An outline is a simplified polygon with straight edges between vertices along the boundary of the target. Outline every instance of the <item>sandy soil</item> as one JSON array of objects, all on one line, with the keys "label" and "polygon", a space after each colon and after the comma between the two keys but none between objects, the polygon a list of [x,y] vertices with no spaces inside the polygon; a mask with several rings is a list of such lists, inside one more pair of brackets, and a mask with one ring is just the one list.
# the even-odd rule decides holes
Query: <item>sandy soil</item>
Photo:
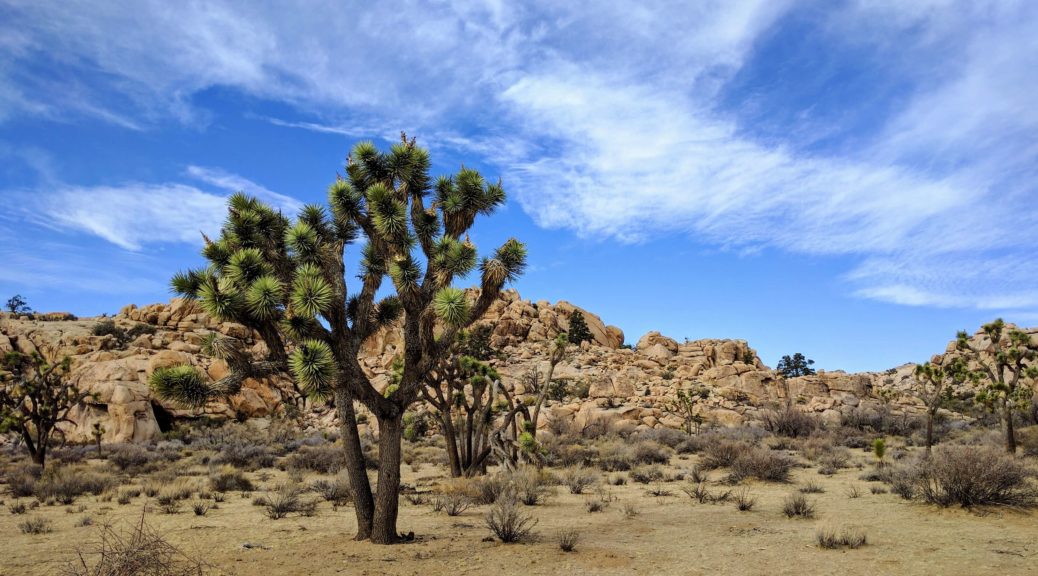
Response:
[{"label": "sandy soil", "polygon": [[[739,512],[733,504],[697,504],[680,491],[683,482],[668,482],[672,497],[654,497],[640,483],[608,487],[616,500],[600,513],[587,513],[584,495],[571,495],[561,486],[545,505],[524,508],[538,519],[536,542],[509,545],[482,541],[490,534],[482,521],[488,507],[473,507],[456,518],[432,511],[428,505],[414,506],[402,500],[400,529],[418,534],[415,542],[389,547],[353,542],[354,511],[321,502],[317,516],[270,520],[251,498],[234,493],[205,517],[194,516],[187,500],[181,514],[163,515],[151,501],[147,522],[188,553],[206,559],[217,574],[309,575],[326,574],[380,575],[547,574],[818,575],[913,575],[1038,574],[1038,522],[1032,514],[1004,509],[969,511],[909,503],[892,494],[873,495],[854,467],[828,478],[809,468],[796,470],[791,484],[748,483],[749,491],[759,499],[752,512]],[[98,523],[109,522],[121,528],[136,520],[148,499],[143,495],[127,505],[86,496],[71,506],[42,506],[21,516],[9,513],[8,506],[17,500],[7,495],[0,511],[0,537],[4,550],[0,575],[57,575],[80,547],[98,540]],[[823,526],[861,528],[868,536],[868,545],[856,550],[823,550],[815,544],[815,533]],[[781,512],[783,499],[807,480],[823,486],[826,492],[807,496],[817,505],[815,519],[787,519]],[[427,464],[416,474],[405,467],[405,481],[425,489],[442,477],[442,469]],[[55,531],[41,535],[22,535],[17,524],[35,515],[51,519]],[[555,537],[561,529],[577,529],[581,536],[575,552],[563,553]],[[695,458],[674,458],[670,470],[689,467]],[[627,519],[622,508],[630,501],[641,513]],[[845,491],[852,485],[860,487],[861,497],[850,499]],[[76,527],[82,517],[91,516],[95,526]],[[267,487],[283,479],[283,473],[275,471]],[[246,550],[244,543],[263,546]]]}]

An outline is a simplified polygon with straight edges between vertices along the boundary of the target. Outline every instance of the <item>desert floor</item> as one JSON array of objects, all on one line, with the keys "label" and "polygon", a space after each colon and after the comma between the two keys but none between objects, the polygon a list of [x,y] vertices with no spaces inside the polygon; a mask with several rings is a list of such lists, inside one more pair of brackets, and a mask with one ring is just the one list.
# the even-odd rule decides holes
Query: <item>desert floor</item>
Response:
[{"label": "desert floor", "polygon": [[[19,500],[7,496],[0,512],[0,536],[4,545],[0,574],[59,575],[78,550],[98,541],[100,525],[106,522],[123,529],[137,520],[147,505],[146,522],[189,555],[206,560],[215,574],[416,574],[593,574],[780,575],[831,574],[844,576],[888,574],[911,575],[1038,574],[1038,520],[1030,513],[1002,508],[982,510],[944,509],[903,500],[893,494],[873,494],[857,468],[844,469],[832,476],[822,476],[813,468],[797,468],[790,484],[747,483],[748,491],[759,499],[751,512],[739,512],[733,503],[699,504],[681,492],[682,480],[662,484],[671,496],[652,496],[647,485],[630,483],[606,488],[615,499],[602,512],[590,513],[584,508],[589,495],[572,495],[561,485],[545,504],[523,508],[538,520],[533,541],[515,545],[483,540],[490,534],[483,522],[488,506],[474,507],[455,517],[401,500],[400,530],[417,534],[416,541],[389,547],[351,541],[355,523],[352,509],[321,502],[316,516],[271,520],[252,501],[256,494],[227,493],[226,501],[203,517],[193,515],[189,499],[179,514],[162,514],[153,500],[142,495],[125,506],[93,496],[82,497],[72,506],[44,505],[21,516],[10,513],[7,506]],[[825,550],[816,545],[816,532],[823,527],[854,527],[865,531],[869,544],[859,549]],[[783,499],[807,481],[820,485],[826,492],[807,495],[817,508],[813,519],[788,519],[782,512]],[[405,466],[405,481],[425,491],[443,479],[442,468],[425,463],[416,473]],[[22,534],[17,524],[34,515],[51,519],[53,532],[39,535]],[[559,530],[576,529],[581,535],[575,552],[561,552],[556,541]],[[262,488],[283,481],[284,472],[249,473]],[[673,459],[670,471],[686,469],[696,462],[693,455]],[[624,513],[625,503],[632,503],[639,513],[630,518]],[[851,499],[846,491],[856,485],[861,496]],[[76,526],[87,515],[95,522],[92,526]]]}]

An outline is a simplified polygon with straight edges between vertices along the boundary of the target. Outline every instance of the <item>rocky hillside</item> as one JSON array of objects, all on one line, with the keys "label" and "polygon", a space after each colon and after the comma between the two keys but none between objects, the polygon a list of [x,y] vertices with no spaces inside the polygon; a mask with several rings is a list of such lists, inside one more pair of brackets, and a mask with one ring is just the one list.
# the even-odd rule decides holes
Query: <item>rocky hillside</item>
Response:
[{"label": "rocky hillside", "polygon": [[[743,340],[703,340],[680,343],[653,331],[641,337],[634,349],[623,349],[624,333],[588,311],[582,310],[594,340],[575,349],[557,368],[553,379],[587,392],[550,404],[546,422],[562,418],[583,426],[599,416],[614,419],[621,428],[681,427],[681,418],[664,410],[679,389],[694,387],[708,392],[697,398],[696,409],[708,423],[731,425],[760,422],[764,410],[787,404],[835,421],[845,412],[889,402],[899,411],[921,412],[921,403],[911,395],[912,364],[882,373],[851,374],[831,372],[783,381],[761,361],[754,350]],[[71,414],[75,424],[65,429],[69,440],[88,440],[95,421],[104,425],[106,442],[151,441],[178,420],[203,417],[252,419],[260,426],[280,411],[290,383],[283,379],[247,380],[240,394],[197,410],[185,410],[152,397],[146,381],[160,367],[183,363],[195,365],[217,380],[227,372],[226,364],[200,354],[200,344],[207,333],[215,331],[244,340],[258,356],[263,354],[265,344],[243,325],[216,322],[191,302],[175,299],[168,304],[126,307],[112,320],[125,331],[138,327],[133,341],[121,341],[112,335],[96,336],[91,333],[99,318],[77,319],[67,314],[37,315],[36,319],[6,315],[0,318],[0,351],[41,352],[51,357],[70,356],[73,364],[72,377],[80,387],[96,394],[95,399]],[[505,292],[483,321],[493,326],[493,343],[504,352],[496,364],[504,380],[521,389],[524,376],[532,370],[546,371],[547,344],[558,334],[568,329],[570,315],[580,308],[563,301],[554,304],[524,300],[514,291]],[[388,330],[369,340],[363,364],[377,386],[387,386],[389,367],[401,344],[399,331]],[[316,427],[334,426],[333,412],[325,406],[307,406],[308,420]]]}]

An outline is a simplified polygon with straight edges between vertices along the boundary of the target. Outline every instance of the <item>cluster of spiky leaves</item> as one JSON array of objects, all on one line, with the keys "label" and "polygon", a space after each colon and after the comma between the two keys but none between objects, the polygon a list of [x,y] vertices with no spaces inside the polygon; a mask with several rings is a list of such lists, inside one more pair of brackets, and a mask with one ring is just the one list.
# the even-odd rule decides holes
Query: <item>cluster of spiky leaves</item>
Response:
[{"label": "cluster of spiky leaves", "polygon": [[[435,318],[454,334],[483,312],[504,283],[515,279],[524,269],[526,254],[523,244],[512,238],[479,263],[482,297],[474,303],[451,283],[477,269],[477,252],[467,235],[477,216],[489,214],[506,199],[500,183],[487,183],[478,172],[463,167],[456,175],[431,180],[429,154],[406,137],[385,153],[369,142],[358,143],[352,150],[345,172],[328,187],[328,208],[308,204],[293,221],[254,198],[238,193],[230,199],[228,217],[219,239],[207,242],[203,253],[209,266],[175,275],[172,286],[178,294],[198,300],[205,311],[220,320],[235,321],[256,330],[265,338],[281,339],[267,346],[289,351],[283,362],[304,392],[323,397],[335,386],[340,371],[335,351],[355,348],[374,332],[405,314],[422,323],[421,346],[428,354],[444,353],[448,346],[436,343],[431,319]],[[343,250],[356,239],[363,240],[359,269],[360,289],[347,294]],[[384,278],[390,279],[397,294],[375,301]],[[177,397],[171,387],[194,384],[184,378],[155,387]],[[179,397],[201,401],[204,395],[193,392]]]}]

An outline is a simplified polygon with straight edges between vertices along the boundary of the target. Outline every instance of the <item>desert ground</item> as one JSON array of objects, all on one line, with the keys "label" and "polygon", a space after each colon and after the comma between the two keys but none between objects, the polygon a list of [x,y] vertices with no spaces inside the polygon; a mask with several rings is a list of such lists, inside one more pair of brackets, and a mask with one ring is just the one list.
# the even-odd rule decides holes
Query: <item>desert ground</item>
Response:
[{"label": "desert ground", "polygon": [[[294,468],[272,467],[243,472],[254,490],[213,491],[210,476],[232,470],[215,464],[219,452],[181,448],[176,461],[118,471],[112,463],[89,457],[69,467],[79,475],[94,473],[117,477],[116,483],[97,495],[84,494],[68,505],[5,493],[0,518],[5,553],[0,573],[44,575],[65,573],[81,551],[91,564],[105,524],[121,535],[141,520],[189,558],[200,560],[212,574],[430,574],[700,574],[721,575],[1030,574],[1038,557],[1038,524],[1030,511],[1010,506],[942,507],[901,498],[882,482],[866,480],[876,458],[868,448],[841,452],[847,458],[833,474],[823,474],[790,439],[758,439],[794,464],[784,483],[745,479],[732,486],[725,468],[704,471],[704,455],[666,451],[670,463],[614,472],[577,468],[594,482],[573,495],[563,479],[575,469],[547,468],[542,475],[550,485],[539,504],[519,507],[537,521],[530,536],[522,542],[506,544],[493,539],[484,519],[491,506],[475,504],[453,517],[431,505],[452,484],[443,466],[435,461],[435,446],[413,448],[403,475],[409,494],[401,499],[400,530],[415,532],[415,541],[389,547],[351,540],[356,521],[349,503],[336,506],[304,488],[335,477]],[[301,487],[303,499],[318,502],[315,511],[274,520],[254,500],[289,484]],[[818,532],[827,529],[860,533],[868,540],[860,548],[825,549],[818,544]],[[788,517],[782,512],[786,498],[809,486],[813,518]],[[693,471],[705,476],[703,486],[714,499],[730,491],[727,501],[700,503],[684,491],[695,485]],[[37,517],[49,521],[49,533],[23,534],[18,524]],[[560,550],[558,534],[572,530],[580,537],[572,553]],[[160,502],[168,490],[192,492],[167,511]],[[917,457],[921,449],[891,444],[896,458],[906,461]],[[739,494],[756,500],[749,511],[740,511],[734,501]],[[196,502],[210,507],[203,517],[193,512]],[[9,471],[19,466],[15,455],[4,464]],[[591,501],[600,502],[602,510],[590,512]],[[28,510],[13,514],[19,503]]]}]

